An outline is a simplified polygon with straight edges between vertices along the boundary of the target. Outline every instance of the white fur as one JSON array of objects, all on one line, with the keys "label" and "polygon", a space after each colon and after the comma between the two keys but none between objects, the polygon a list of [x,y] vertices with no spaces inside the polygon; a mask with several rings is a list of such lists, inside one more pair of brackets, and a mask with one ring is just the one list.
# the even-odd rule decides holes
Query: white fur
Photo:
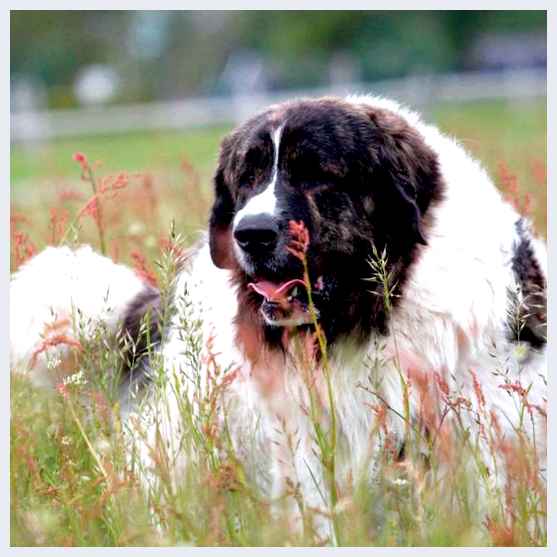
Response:
[{"label": "white fur", "polygon": [[49,247],[26,263],[12,278],[10,285],[10,357],[12,369],[29,374],[37,384],[50,385],[57,382],[71,371],[71,349],[68,344],[62,343],[39,352],[40,348],[49,337],[60,334],[78,342],[80,336],[91,336],[101,322],[109,334],[114,334],[128,303],[146,287],[132,270],[94,252],[90,246],[83,246],[75,251],[67,247]]},{"label": "white fur", "polygon": [[[366,96],[349,98],[350,102],[392,110],[415,127],[438,157],[442,178],[446,188],[444,199],[432,209],[434,217],[428,240],[410,274],[403,295],[391,317],[389,336],[372,339],[366,349],[357,349],[347,340],[334,351],[330,364],[339,442],[347,447],[345,460],[338,463],[337,480],[340,486],[370,472],[376,448],[370,445],[370,432],[374,430],[376,417],[367,404],[375,402],[363,386],[370,385],[368,361],[383,359],[378,380],[382,396],[397,413],[405,413],[398,369],[407,374],[415,367],[437,373],[454,389],[473,400],[472,370],[477,374],[489,406],[509,419],[501,424],[510,434],[518,419],[518,410],[510,394],[500,388],[505,374],[511,380],[530,385],[529,402],[542,405],[546,402],[546,353],[532,353],[526,363],[515,357],[513,345],[506,339],[507,291],[516,287],[511,262],[517,212],[505,202],[481,166],[456,142],[420,120],[418,115],[389,100]],[[238,374],[225,391],[222,403],[237,451],[261,487],[273,497],[284,492],[286,476],[299,482],[308,506],[326,507],[319,494],[328,491],[315,452],[312,426],[307,416],[308,394],[300,371],[289,358],[287,364],[272,359],[263,366],[251,365],[237,344],[234,320],[239,305],[229,271],[214,267],[206,242],[178,278],[174,305],[178,308],[161,350],[165,372],[171,378],[162,397],[149,399],[139,411],[130,406],[126,414],[131,433],[138,427],[147,427],[147,443],[137,439],[140,456],[147,470],[153,466],[147,444],[154,443],[159,430],[179,478],[180,470],[194,455],[179,444],[184,434],[179,417],[181,401],[190,400],[196,409],[195,377],[201,376],[201,389],[209,388],[207,364],[196,368],[185,353],[185,328],[199,318],[201,343],[205,363],[211,352],[221,371],[235,369]],[[25,268],[12,286],[12,358],[25,360],[37,341],[52,299],[66,309],[68,299],[81,303],[95,316],[105,289],[110,285],[112,305],[126,301],[138,286],[137,279],[119,268],[107,268],[106,274],[97,266],[93,276],[79,269],[72,278],[61,279],[72,267],[66,262],[52,263],[58,255],[71,259],[70,251],[51,250],[38,257]],[[280,128],[274,136],[275,160],[271,181],[262,193],[254,197],[236,217],[235,223],[247,213],[276,211],[275,189]],[[546,248],[542,240],[535,240],[536,255],[546,270]],[[315,386],[323,401],[327,397],[324,379],[320,375]],[[389,423],[392,432],[402,435],[403,422],[395,418]],[[42,276],[51,287],[32,296]],[[287,451],[289,435],[299,447],[292,457]],[[92,261],[92,255],[81,250],[74,257]],[[411,413],[417,413],[416,392],[412,392]],[[149,485],[155,477],[145,474]]]},{"label": "white fur", "polygon": [[235,215],[233,222],[234,229],[245,216],[264,214],[275,215],[279,209],[276,191],[276,187],[278,175],[278,171],[280,143],[283,126],[281,126],[274,131],[272,138],[274,149],[274,158],[271,177],[269,182],[260,193],[252,197],[240,211]]}]

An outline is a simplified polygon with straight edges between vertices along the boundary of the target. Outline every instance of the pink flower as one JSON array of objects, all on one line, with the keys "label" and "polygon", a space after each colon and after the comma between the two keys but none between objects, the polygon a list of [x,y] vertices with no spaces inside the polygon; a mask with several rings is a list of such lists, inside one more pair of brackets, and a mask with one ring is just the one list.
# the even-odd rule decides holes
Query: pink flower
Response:
[{"label": "pink flower", "polygon": [[527,393],[526,389],[524,389],[518,382],[516,383],[508,383],[500,385],[498,387],[509,392],[513,392],[517,393],[520,397],[526,397]]},{"label": "pink flower", "polygon": [[469,370],[472,376],[474,392],[477,400],[480,407],[485,407],[485,398],[478,378],[476,374],[473,370]]},{"label": "pink flower", "polygon": [[73,160],[79,163],[83,171],[87,170],[89,165],[87,157],[82,153],[80,152],[75,152],[73,156]]},{"label": "pink flower", "polygon": [[56,388],[57,392],[65,399],[67,399],[69,395],[68,386],[63,383],[57,383]]},{"label": "pink flower", "polygon": [[289,231],[291,236],[291,240],[287,248],[290,253],[302,261],[305,259],[306,253],[309,246],[309,233],[303,221],[296,222],[292,219],[289,223]]},{"label": "pink flower", "polygon": [[84,207],[80,210],[78,214],[78,218],[80,218],[84,215],[88,215],[99,225],[99,215],[97,195],[93,195],[88,201]]},{"label": "pink flower", "polygon": [[130,254],[134,262],[134,270],[139,277],[145,282],[150,285],[154,287],[158,286],[156,277],[152,271],[148,268],[146,260],[144,256],[137,250],[133,250]]}]

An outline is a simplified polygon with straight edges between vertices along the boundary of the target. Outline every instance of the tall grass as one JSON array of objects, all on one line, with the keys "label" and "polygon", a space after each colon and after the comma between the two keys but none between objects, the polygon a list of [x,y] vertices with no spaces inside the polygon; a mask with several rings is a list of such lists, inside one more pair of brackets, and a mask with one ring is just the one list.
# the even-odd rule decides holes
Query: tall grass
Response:
[{"label": "tall grass", "polygon": [[[546,494],[535,452],[525,433],[533,416],[545,411],[528,404],[528,392],[519,384],[505,381],[503,387],[523,411],[515,444],[503,437],[498,417],[486,409],[485,398],[474,376],[475,396],[469,399],[456,392],[438,375],[399,376],[406,403],[402,413],[389,406],[381,392],[382,357],[368,362],[369,380],[358,386],[370,395],[367,411],[375,414],[376,427],[370,433],[370,446],[380,447],[371,484],[364,478],[354,478],[351,486],[338,485],[336,468],[347,449],[339,445],[335,419],[335,396],[328,359],[327,342],[319,325],[306,258],[307,230],[293,222],[291,251],[302,261],[315,335],[296,339],[300,372],[304,375],[319,468],[313,472],[324,477],[325,512],[308,505],[294,477],[289,479],[284,501],[268,501],[235,450],[223,396],[234,377],[234,370],[220,368],[211,356],[212,347],[203,345],[199,323],[193,316],[187,294],[182,302],[182,338],[192,376],[168,373],[159,354],[150,350],[153,388],[148,396],[137,393],[139,409],[156,406],[160,431],[171,426],[182,431],[178,452],[167,446],[162,435],[149,440],[154,468],[143,470],[144,462],[129,454],[130,435],[120,417],[119,382],[123,359],[122,347],[110,342],[101,326],[92,337],[80,339],[78,371],[50,393],[36,388],[22,375],[12,374],[11,405],[11,545],[232,545],[267,546],[337,544],[356,546],[402,546],[546,545]],[[194,234],[179,235],[173,227],[168,235],[160,205],[179,203],[204,215],[208,201],[191,162],[184,161],[184,189],[169,189],[148,174],[100,176],[87,160],[77,157],[86,179],[96,185],[91,198],[82,187],[64,191],[48,215],[12,213],[12,270],[48,243],[94,243],[114,258],[131,263],[142,278],[161,289],[163,328],[172,318],[171,298],[176,265]],[[387,252],[371,254],[370,279],[381,286],[385,307],[389,310],[395,286],[388,272]],[[405,458],[396,451],[390,426],[393,416],[405,425]],[[507,166],[501,181],[522,211],[526,209],[519,182],[512,182]],[[318,536],[311,523],[324,517],[333,527],[328,539]],[[293,528],[287,499],[294,501],[304,520],[303,528]],[[315,391],[315,374],[324,376],[327,398],[322,406]],[[188,464],[175,479],[171,472],[176,454],[187,455]],[[410,420],[410,392],[418,399],[422,422]],[[287,452],[295,459],[296,439],[285,433]],[[165,419],[171,399],[179,402],[172,420]],[[146,435],[143,424],[131,421],[134,436]],[[487,474],[487,463],[504,479],[498,483]],[[139,480],[146,475],[151,479],[147,487]],[[183,217],[195,225],[195,215]],[[178,395],[167,398],[169,389]]]}]

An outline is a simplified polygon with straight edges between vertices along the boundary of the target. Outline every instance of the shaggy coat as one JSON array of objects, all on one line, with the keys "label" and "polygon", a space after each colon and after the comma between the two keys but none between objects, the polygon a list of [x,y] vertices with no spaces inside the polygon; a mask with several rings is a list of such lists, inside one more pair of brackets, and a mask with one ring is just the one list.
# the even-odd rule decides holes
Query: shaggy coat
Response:
[{"label": "shaggy coat", "polygon": [[[367,96],[296,101],[273,106],[224,138],[214,182],[215,194],[208,235],[183,263],[175,284],[172,322],[163,335],[159,351],[169,381],[165,392],[128,405],[125,411],[131,431],[146,427],[148,434],[135,444],[146,470],[146,482],[154,481],[148,470],[155,466],[149,446],[162,439],[179,482],[180,469],[195,455],[183,448],[180,415],[185,400],[197,416],[203,400],[217,389],[219,416],[225,416],[234,448],[254,480],[273,499],[297,484],[308,506],[321,509],[328,485],[317,453],[310,406],[317,404],[313,417],[326,429],[335,424],[339,454],[335,476],[340,489],[362,478],[372,479],[376,457],[386,449],[404,458],[405,400],[402,376],[409,387],[409,419],[429,434],[436,425],[439,390],[477,401],[479,384],[487,411],[496,414],[506,435],[512,437],[521,412],[506,385],[521,385],[527,392],[528,404],[541,408],[534,423],[540,455],[545,455],[546,357],[546,248],[515,209],[503,199],[481,166],[456,142],[393,101]],[[23,299],[41,257],[45,269],[50,263],[45,251],[14,277],[12,303],[18,310],[11,324],[12,362],[28,361],[38,341],[24,334],[31,312],[49,302]],[[135,288],[137,281],[129,276],[130,292],[111,291],[118,315],[130,331],[147,308],[157,304],[152,291]],[[77,304],[89,301],[92,291],[77,283],[63,292]],[[315,319],[327,343],[327,356],[315,346]],[[387,410],[385,424],[371,408],[379,403]],[[72,257],[87,260],[101,257],[79,250]],[[335,412],[332,416],[326,376],[332,385]],[[312,300],[303,285],[305,258]],[[201,358],[191,356],[192,337],[201,349]],[[106,283],[122,272],[115,265]],[[389,434],[374,435],[380,427]],[[475,427],[471,411],[468,426]],[[41,375],[37,360],[34,373]],[[317,526],[326,533],[326,523]]]}]

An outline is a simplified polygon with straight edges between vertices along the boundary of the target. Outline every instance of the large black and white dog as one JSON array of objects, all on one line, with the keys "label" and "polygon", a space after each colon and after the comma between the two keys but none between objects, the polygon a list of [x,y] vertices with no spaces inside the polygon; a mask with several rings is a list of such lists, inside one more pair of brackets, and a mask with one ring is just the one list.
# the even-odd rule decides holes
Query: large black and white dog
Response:
[{"label": "large black and white dog", "polygon": [[[420,119],[418,115],[388,100],[368,96],[295,101],[273,106],[234,130],[223,140],[214,181],[215,195],[207,240],[202,240],[176,276],[173,323],[163,332],[160,350],[167,374],[183,378],[181,391],[174,381],[162,399],[171,412],[129,410],[149,431],[153,443],[158,429],[180,468],[188,459],[180,453],[180,429],[174,419],[183,397],[194,399],[191,374],[213,374],[215,366],[231,375],[222,398],[236,448],[258,482],[273,496],[283,492],[288,478],[299,484],[308,504],[320,508],[326,485],[320,471],[308,406],[307,375],[299,368],[298,339],[314,330],[307,295],[301,284],[303,264],[292,250],[293,222],[302,222],[308,233],[307,260],[315,312],[328,344],[328,364],[334,399],[338,444],[346,449],[337,469],[339,486],[365,472],[379,449],[370,438],[378,416],[368,408],[375,401],[366,386],[371,380],[391,409],[389,430],[403,439],[401,371],[410,380],[417,373],[441,378],[450,389],[472,399],[478,380],[489,408],[502,416],[501,424],[511,436],[520,411],[503,383],[523,385],[530,404],[546,405],[546,247],[511,205],[505,202],[481,166],[457,143]],[[57,330],[72,335],[70,313],[76,307],[93,322],[104,319],[115,333],[123,322],[128,326],[156,301],[156,293],[129,271],[84,248],[49,248],[17,272],[11,284],[11,328],[12,366],[27,370],[38,380],[69,372],[68,348],[63,345],[37,351],[54,316]],[[199,322],[204,356],[194,362],[185,347],[188,325]],[[325,377],[315,371],[312,379],[324,420],[331,420]],[[416,389],[411,389],[410,412],[416,420],[420,409]],[[280,433],[295,436],[297,450],[291,455]],[[384,277],[378,276],[377,258],[385,254]],[[141,455],[149,468],[151,452],[145,447]],[[540,420],[539,440],[546,435]],[[197,385],[211,385],[204,378]]]}]

